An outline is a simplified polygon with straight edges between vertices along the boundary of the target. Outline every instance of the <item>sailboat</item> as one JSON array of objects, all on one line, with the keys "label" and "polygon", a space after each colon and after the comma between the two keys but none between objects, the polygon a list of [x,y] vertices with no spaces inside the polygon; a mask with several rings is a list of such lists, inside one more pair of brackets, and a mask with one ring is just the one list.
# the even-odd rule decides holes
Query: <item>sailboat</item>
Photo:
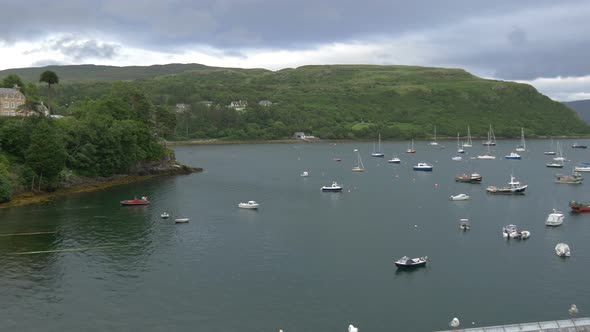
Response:
[{"label": "sailboat", "polygon": [[556,152],[552,150],[553,144],[553,139],[551,139],[550,149],[549,151],[545,151],[544,154],[545,155],[556,155]]},{"label": "sailboat", "polygon": [[371,155],[373,157],[384,157],[384,153],[381,152],[381,138],[379,133],[379,143],[378,148],[379,149],[375,150],[375,143],[373,151],[374,150]]},{"label": "sailboat", "polygon": [[564,162],[565,158],[563,158],[560,146],[558,141],[557,143],[557,153],[558,157],[553,158],[553,161],[549,163],[546,164],[547,167],[554,168],[563,168],[564,166]]},{"label": "sailboat", "polygon": [[477,159],[486,160],[492,160],[496,159],[496,157],[491,155],[490,152],[490,145],[487,145],[487,153],[483,155],[479,155],[478,154]]},{"label": "sailboat", "polygon": [[363,172],[365,171],[364,166],[362,162],[361,156],[359,151],[358,150],[358,149],[353,150],[357,153],[357,166],[353,167],[352,170],[354,172]]},{"label": "sailboat", "polygon": [[521,126],[521,144],[517,146],[515,150],[518,152],[521,152],[526,151],[526,145],[524,135],[524,130]]},{"label": "sailboat", "polygon": [[466,152],[465,151],[462,147],[461,147],[459,139],[460,134],[458,132],[457,137],[457,150],[458,148],[457,152],[461,154]]},{"label": "sailboat", "polygon": [[434,136],[433,141],[428,144],[432,146],[437,146],[438,144],[436,136],[436,126],[434,126]]},{"label": "sailboat", "polygon": [[463,148],[469,147],[472,147],[472,139],[470,133],[470,128],[468,125],[467,132],[467,143],[462,144]]},{"label": "sailboat", "polygon": [[485,146],[494,146],[496,145],[496,141],[495,136],[492,129],[491,124],[489,126],[488,137],[487,141],[484,141],[483,144]]},{"label": "sailboat", "polygon": [[408,150],[407,148],[406,153],[416,153],[416,150],[414,148],[414,141],[412,138],[411,143],[411,147],[409,144],[408,146]]}]

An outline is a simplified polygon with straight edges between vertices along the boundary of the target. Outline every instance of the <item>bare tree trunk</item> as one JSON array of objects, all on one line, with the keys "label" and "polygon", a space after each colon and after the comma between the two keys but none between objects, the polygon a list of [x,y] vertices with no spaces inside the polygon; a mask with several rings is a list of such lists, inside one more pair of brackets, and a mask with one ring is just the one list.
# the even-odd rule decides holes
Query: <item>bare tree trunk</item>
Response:
[{"label": "bare tree trunk", "polygon": [[42,178],[42,174],[41,172],[40,176],[38,188],[39,191],[41,191],[41,184]]},{"label": "bare tree trunk", "polygon": [[34,189],[34,184],[35,174],[32,179],[31,189],[31,193]]}]

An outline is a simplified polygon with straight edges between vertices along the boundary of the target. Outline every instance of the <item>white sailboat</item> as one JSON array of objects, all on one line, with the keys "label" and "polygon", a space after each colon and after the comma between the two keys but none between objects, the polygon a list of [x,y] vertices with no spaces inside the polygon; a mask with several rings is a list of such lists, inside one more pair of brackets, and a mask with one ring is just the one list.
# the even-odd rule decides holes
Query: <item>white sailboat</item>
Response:
[{"label": "white sailboat", "polygon": [[438,144],[436,134],[436,126],[434,126],[434,134],[433,141],[428,144],[432,146],[437,146]]},{"label": "white sailboat", "polygon": [[354,172],[363,172],[365,171],[363,163],[361,157],[360,153],[358,150],[358,149],[353,150],[357,153],[357,166],[353,167],[352,170]]},{"label": "white sailboat", "polygon": [[458,133],[457,136],[457,152],[461,154],[464,153],[465,153],[465,151],[460,144],[459,137],[460,137],[460,133]]},{"label": "white sailboat", "polygon": [[462,144],[463,148],[469,147],[472,147],[472,139],[470,133],[470,128],[468,125],[467,132],[467,143]]},{"label": "white sailboat", "polygon": [[496,141],[495,136],[493,132],[491,124],[489,126],[488,137],[487,141],[484,141],[483,144],[485,146],[494,146],[496,145]]},{"label": "white sailboat", "polygon": [[562,153],[562,150],[560,145],[558,141],[557,143],[557,154],[558,156],[553,158],[554,161],[563,161],[567,160],[563,157]]},{"label": "white sailboat", "polygon": [[565,158],[562,156],[561,149],[559,142],[557,142],[557,146],[556,144],[557,150],[556,148],[558,157],[554,157],[552,162],[546,164],[547,167],[554,168],[563,168],[564,166],[564,164]]},{"label": "white sailboat", "polygon": [[384,153],[381,152],[381,138],[379,133],[378,149],[376,151],[375,148],[375,143],[373,149],[374,150],[371,155],[373,156],[371,157],[384,157]]},{"label": "white sailboat", "polygon": [[524,130],[521,126],[521,144],[517,146],[515,150],[518,152],[521,152],[526,151],[526,145],[524,135]]},{"label": "white sailboat", "polygon": [[556,152],[552,150],[553,146],[553,139],[551,139],[551,142],[549,151],[545,151],[544,154],[545,155],[556,155]]},{"label": "white sailboat", "polygon": [[477,159],[486,160],[495,160],[496,158],[496,157],[491,155],[490,152],[490,145],[487,145],[487,153],[483,155],[479,155],[478,154]]},{"label": "white sailboat", "polygon": [[406,153],[416,153],[416,150],[414,148],[414,141],[412,138],[411,142],[411,146],[409,143],[408,146],[408,150],[407,148]]}]

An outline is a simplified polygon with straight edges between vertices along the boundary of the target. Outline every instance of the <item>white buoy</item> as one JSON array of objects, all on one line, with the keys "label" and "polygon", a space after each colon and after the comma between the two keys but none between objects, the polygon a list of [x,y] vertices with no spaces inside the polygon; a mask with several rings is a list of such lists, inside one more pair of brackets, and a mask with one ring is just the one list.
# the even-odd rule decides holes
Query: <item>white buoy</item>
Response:
[{"label": "white buoy", "polygon": [[359,331],[357,327],[356,327],[351,324],[350,324],[348,328],[348,332],[357,332]]},{"label": "white buoy", "polygon": [[451,322],[449,324],[451,327],[456,328],[460,326],[460,322],[458,318],[454,317],[456,318],[453,318]]}]

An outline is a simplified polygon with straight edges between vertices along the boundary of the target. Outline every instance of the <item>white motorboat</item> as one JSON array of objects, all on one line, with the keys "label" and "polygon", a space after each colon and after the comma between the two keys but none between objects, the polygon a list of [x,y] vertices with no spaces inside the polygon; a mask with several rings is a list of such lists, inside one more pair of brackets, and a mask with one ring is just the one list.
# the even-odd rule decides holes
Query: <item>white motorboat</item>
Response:
[{"label": "white motorboat", "polygon": [[414,166],[413,165],[413,170],[418,171],[431,171],[433,170],[433,166],[427,163],[421,162]]},{"label": "white motorboat", "polygon": [[460,229],[464,231],[469,230],[470,228],[470,223],[468,219],[460,219],[459,226]]},{"label": "white motorboat", "polygon": [[516,226],[516,225],[511,224],[504,227],[503,228],[502,233],[504,238],[509,239],[526,239],[530,237],[531,233],[530,231],[526,230],[520,231]]},{"label": "white motorboat", "polygon": [[175,223],[188,223],[190,219],[188,218],[177,218],[176,220],[175,218]]},{"label": "white motorboat", "polygon": [[558,226],[562,224],[564,220],[564,214],[560,211],[555,210],[557,209],[553,209],[553,212],[549,214],[547,218],[546,219],[545,224],[548,226]]},{"label": "white motorboat", "polygon": [[555,248],[555,251],[558,256],[563,257],[570,257],[571,254],[570,249],[568,245],[564,243],[558,243]]},{"label": "white motorboat", "polygon": [[338,192],[342,191],[343,187],[339,185],[336,181],[333,181],[331,186],[325,186],[321,187],[321,191],[332,192]]},{"label": "white motorboat", "polygon": [[256,201],[248,201],[247,203],[241,202],[238,204],[239,208],[248,209],[258,209],[259,205]]},{"label": "white motorboat", "polygon": [[167,212],[163,212],[161,215],[162,220],[163,219],[165,219],[169,218],[169,214]]},{"label": "white motorboat", "polygon": [[392,159],[390,159],[389,158],[388,163],[394,163],[398,164],[401,163],[401,159],[397,157],[392,157]]},{"label": "white motorboat", "polygon": [[300,176],[303,177],[308,177],[309,175],[308,171],[305,171],[301,173]]},{"label": "white motorboat", "polygon": [[458,155],[454,155],[451,159],[454,161],[462,161],[463,159],[462,157]]},{"label": "white motorboat", "polygon": [[581,163],[577,166],[574,167],[574,171],[577,172],[590,172],[590,163],[584,162],[582,163]]},{"label": "white motorboat", "polygon": [[452,195],[451,195],[449,199],[455,201],[469,200],[470,196],[469,196],[465,194],[461,193],[462,194]]},{"label": "white motorboat", "polygon": [[511,233],[517,232],[518,230],[517,226],[513,224],[510,224],[502,228],[502,234],[504,238],[509,238]]},{"label": "white motorboat", "polygon": [[397,267],[404,268],[410,268],[425,266],[428,259],[428,257],[427,256],[416,258],[411,258],[407,256],[403,256],[403,257],[396,261],[395,260],[395,264]]}]

